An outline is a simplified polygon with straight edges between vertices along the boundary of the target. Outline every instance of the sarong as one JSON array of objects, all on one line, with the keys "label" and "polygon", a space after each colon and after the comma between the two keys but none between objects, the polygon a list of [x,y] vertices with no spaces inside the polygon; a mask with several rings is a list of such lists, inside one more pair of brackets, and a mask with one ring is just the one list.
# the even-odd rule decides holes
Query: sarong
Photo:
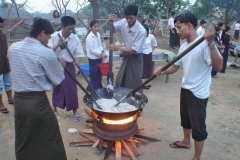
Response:
[{"label": "sarong", "polygon": [[[77,87],[75,82],[71,79],[65,71],[65,78],[62,82],[62,83],[57,86],[53,89],[52,102],[55,107],[58,107],[64,109],[66,106],[66,110],[69,111],[73,110],[78,108],[78,102]],[[67,63],[66,61],[66,69],[74,76],[76,75],[74,65],[71,63]]]},{"label": "sarong", "polygon": [[134,89],[138,87],[142,84],[141,78],[142,78],[143,60],[143,54],[141,53],[137,54],[127,55],[124,56],[118,73],[116,79],[116,87],[121,87],[130,88]]},{"label": "sarong", "polygon": [[88,59],[89,63],[90,73],[90,82],[93,88],[95,89],[102,88],[102,82],[101,73],[99,68],[99,64],[103,61],[100,59]]},{"label": "sarong", "polygon": [[15,146],[16,160],[67,160],[65,151],[57,120],[55,115],[50,107],[48,99],[45,92],[20,92],[15,94],[14,99],[14,103],[15,133]]}]

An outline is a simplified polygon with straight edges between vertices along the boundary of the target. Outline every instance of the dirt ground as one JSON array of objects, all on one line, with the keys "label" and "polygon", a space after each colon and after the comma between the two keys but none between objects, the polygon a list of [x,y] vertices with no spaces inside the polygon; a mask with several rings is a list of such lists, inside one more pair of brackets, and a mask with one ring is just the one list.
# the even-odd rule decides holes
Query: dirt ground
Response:
[{"label": "dirt ground", "polygon": [[[173,149],[169,147],[169,143],[176,140],[181,140],[182,136],[182,129],[180,125],[179,106],[179,102],[180,88],[182,72],[180,71],[173,75],[170,75],[168,83],[165,83],[165,75],[159,77],[152,82],[152,89],[144,91],[150,101],[144,108],[142,116],[138,119],[139,127],[144,127],[144,134],[150,136],[161,139],[161,141],[141,145],[140,148],[143,154],[136,159],[141,160],[191,160],[194,150],[193,143],[191,149]],[[208,104],[207,123],[207,127],[209,135],[204,147],[202,156],[202,160],[238,160],[240,156],[239,148],[240,148],[240,69],[228,69],[226,74],[218,74],[218,78],[212,79],[211,93]],[[84,108],[86,108],[82,101],[83,92],[79,91],[79,96],[81,119],[79,122],[75,122],[72,117],[72,113],[68,113],[62,110],[58,110],[57,117],[60,126],[62,137],[64,142],[68,160],[102,160],[105,154],[100,154],[97,150],[91,147],[69,147],[69,142],[76,141],[83,139],[78,133],[72,134],[68,133],[68,128],[75,128],[79,130],[85,128],[85,121],[88,117],[84,112]],[[4,102],[10,111],[10,114],[0,114],[0,160],[15,160],[14,147],[14,117],[13,106],[7,104],[6,94],[3,94]],[[114,159],[114,155],[113,153],[109,159]],[[128,160],[128,157],[123,157],[122,160]],[[49,92],[49,99],[51,99],[51,93]]]}]

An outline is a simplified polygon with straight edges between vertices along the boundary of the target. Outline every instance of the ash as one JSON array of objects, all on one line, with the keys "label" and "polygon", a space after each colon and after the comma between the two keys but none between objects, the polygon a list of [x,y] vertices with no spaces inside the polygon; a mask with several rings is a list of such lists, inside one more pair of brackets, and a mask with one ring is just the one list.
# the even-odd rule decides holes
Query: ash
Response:
[{"label": "ash", "polygon": [[[115,99],[106,99],[102,98],[104,99],[99,99],[96,101],[100,106],[103,109],[100,111],[109,112],[120,113],[124,112],[128,112],[133,111],[137,109],[136,107],[131,105],[127,103],[121,103],[117,106],[114,106],[119,102]],[[98,108],[94,106],[95,109],[99,110]]]}]

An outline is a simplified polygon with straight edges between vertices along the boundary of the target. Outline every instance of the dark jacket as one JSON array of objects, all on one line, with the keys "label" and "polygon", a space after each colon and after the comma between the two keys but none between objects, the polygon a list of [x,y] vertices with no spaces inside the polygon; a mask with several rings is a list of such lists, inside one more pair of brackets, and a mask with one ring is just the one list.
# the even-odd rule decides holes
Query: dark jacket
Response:
[{"label": "dark jacket", "polygon": [[6,73],[10,72],[9,62],[7,56],[7,52],[8,48],[6,36],[2,33],[0,33],[0,74]]}]

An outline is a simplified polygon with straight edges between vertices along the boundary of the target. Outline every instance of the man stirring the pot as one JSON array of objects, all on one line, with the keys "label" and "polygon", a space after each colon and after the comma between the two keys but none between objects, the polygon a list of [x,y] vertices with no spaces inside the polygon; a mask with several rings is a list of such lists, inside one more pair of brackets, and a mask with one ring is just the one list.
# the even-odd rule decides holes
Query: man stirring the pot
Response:
[{"label": "man stirring the pot", "polygon": [[[170,144],[170,147],[175,148],[190,148],[190,135],[192,131],[192,137],[194,140],[195,152],[192,160],[200,160],[200,158],[204,143],[204,141],[207,137],[206,124],[205,125],[206,115],[206,109],[208,100],[211,81],[211,69],[212,67],[218,71],[221,71],[223,62],[222,58],[214,42],[215,34],[216,32],[213,26],[210,26],[206,32],[205,35],[206,40],[201,43],[187,54],[186,56],[182,58],[169,68],[161,73],[161,67],[157,68],[154,74],[156,75],[165,74],[173,74],[179,69],[181,64],[183,67],[183,74],[181,90],[180,105],[180,109],[181,125],[183,128],[183,141],[176,141]],[[176,21],[177,31],[181,39],[186,39],[186,42],[180,46],[179,53],[180,53],[186,49],[198,39],[198,36],[196,32],[197,20],[194,14],[188,13],[178,15],[175,20]]]},{"label": "man stirring the pot", "polygon": [[[138,7],[134,5],[128,5],[124,10],[125,18],[113,23],[115,31],[119,31],[121,35],[122,39],[124,43],[124,47],[122,46],[112,44],[109,48],[110,50],[117,51],[116,53],[120,53],[120,55],[124,57],[123,58],[121,66],[116,78],[116,84],[115,86],[119,87],[123,87],[130,88],[134,89],[138,87],[142,84],[141,79],[142,74],[143,60],[142,47],[145,41],[147,33],[143,26],[137,21]],[[113,20],[115,19],[115,15],[110,15],[108,20]]]},{"label": "man stirring the pot", "polygon": [[30,32],[30,36],[19,42],[14,43],[10,46],[8,55],[11,69],[11,74],[13,81],[13,88],[15,92],[14,101],[15,134],[15,144],[16,160],[67,160],[66,155],[56,116],[51,109],[47,96],[45,92],[51,90],[53,86],[61,83],[64,78],[64,72],[53,51],[46,46],[54,30],[48,20],[42,19],[38,19],[33,24]]},{"label": "man stirring the pot", "polygon": [[[52,48],[55,52],[58,58],[61,62],[65,64],[65,68],[73,75],[77,75],[75,73],[75,69],[73,61],[74,61],[75,61],[78,66],[80,65],[80,57],[84,57],[84,54],[80,40],[77,36],[72,33],[74,30],[76,23],[75,19],[73,17],[69,16],[63,16],[61,19],[62,30],[54,33],[49,41],[48,46]],[[75,82],[65,73],[65,78],[63,82],[61,84],[54,88],[53,92],[52,101],[56,112],[56,107],[63,108],[67,107],[66,108],[67,111],[73,111],[74,119],[76,120],[80,120],[80,115],[77,111],[78,107],[78,102],[77,87]],[[73,55],[74,59],[74,60],[72,58],[69,54],[65,47],[65,45],[66,45]]]}]

